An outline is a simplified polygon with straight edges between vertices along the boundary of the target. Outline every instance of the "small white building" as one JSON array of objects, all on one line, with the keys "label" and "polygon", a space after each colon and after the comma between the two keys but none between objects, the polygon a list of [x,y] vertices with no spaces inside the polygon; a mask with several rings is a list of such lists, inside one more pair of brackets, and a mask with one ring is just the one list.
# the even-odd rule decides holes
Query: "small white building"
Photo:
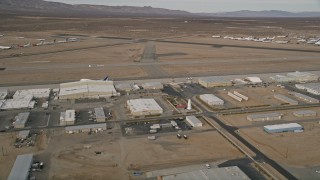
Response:
[{"label": "small white building", "polygon": [[193,116],[186,116],[186,121],[193,127],[201,127],[204,125],[202,123],[197,117]]},{"label": "small white building", "polygon": [[161,115],[163,112],[163,110],[154,99],[135,99],[133,100],[128,100],[127,102],[127,106],[133,116],[139,116],[156,115]]},{"label": "small white building", "polygon": [[66,110],[65,112],[61,112],[60,117],[60,126],[74,125],[75,123],[75,110]]},{"label": "small white building", "polygon": [[223,105],[224,103],[224,101],[216,96],[212,94],[202,94],[204,95],[200,95],[199,98],[204,102],[210,106],[219,105]]}]

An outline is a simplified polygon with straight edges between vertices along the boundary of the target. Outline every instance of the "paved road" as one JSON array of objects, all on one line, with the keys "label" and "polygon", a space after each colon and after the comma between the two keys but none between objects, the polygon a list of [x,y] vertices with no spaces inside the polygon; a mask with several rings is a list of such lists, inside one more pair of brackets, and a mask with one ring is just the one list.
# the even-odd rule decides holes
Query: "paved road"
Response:
[{"label": "paved road", "polygon": [[228,126],[226,125],[215,116],[209,113],[208,115],[217,123],[224,129],[250,149],[252,151],[256,154],[255,160],[259,162],[266,162],[288,179],[292,180],[296,180],[297,178],[284,168],[275,161],[269,158],[263,153],[250,143],[238,134],[236,132],[234,127]]},{"label": "paved road", "polygon": [[265,162],[272,166],[275,169],[280,173],[287,178],[291,180],[293,180],[298,179],[295,177],[288,171],[276,162],[269,158],[263,153],[255,147],[242,137],[238,134],[237,135],[236,131],[238,128],[226,125],[222,121],[218,119],[215,113],[207,111],[207,110],[202,107],[202,105],[198,104],[198,102],[193,101],[194,104],[202,110],[203,114],[204,115],[211,118],[225,130],[229,132],[229,133],[241,142],[246,146],[253,152],[256,154],[255,160],[259,162]]}]

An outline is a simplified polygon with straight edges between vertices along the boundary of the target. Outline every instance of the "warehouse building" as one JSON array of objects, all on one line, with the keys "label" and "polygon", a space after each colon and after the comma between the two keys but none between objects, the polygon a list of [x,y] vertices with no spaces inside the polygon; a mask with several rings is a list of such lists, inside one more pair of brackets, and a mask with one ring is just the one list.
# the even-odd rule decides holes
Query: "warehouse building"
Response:
[{"label": "warehouse building", "polygon": [[[0,89],[0,100],[2,100],[6,99],[7,95],[8,95],[8,90],[6,89]],[[1,107],[1,106],[0,105],[0,107]]]},{"label": "warehouse building", "polygon": [[295,93],[297,92],[293,93],[293,95],[297,98],[306,102],[313,103],[319,103],[319,100],[303,94],[299,93]]},{"label": "warehouse building", "polygon": [[306,83],[304,84],[297,84],[294,86],[298,89],[306,90],[308,92],[315,95],[320,95],[320,83]]},{"label": "warehouse building", "polygon": [[8,99],[2,102],[1,110],[6,110],[23,109],[30,109],[34,108],[35,104],[35,102],[32,95],[28,95],[20,99]]},{"label": "warehouse building", "polygon": [[212,94],[202,94],[204,95],[200,95],[199,97],[202,101],[211,106],[218,105],[223,105],[224,103],[224,101],[216,96]]},{"label": "warehouse building", "polygon": [[292,99],[283,95],[279,94],[274,94],[274,98],[281,101],[285,103],[287,103],[291,105],[298,105],[298,101]]},{"label": "warehouse building", "polygon": [[107,124],[105,123],[101,123],[103,124],[94,124],[84,125],[70,126],[66,126],[65,129],[66,133],[70,134],[74,133],[89,132],[94,132],[105,131],[107,128]]},{"label": "warehouse building", "polygon": [[123,83],[119,84],[116,84],[115,87],[117,91],[122,91],[129,92],[135,90],[134,85],[135,84],[127,83]]},{"label": "warehouse building", "polygon": [[178,169],[176,170],[177,174],[173,174],[171,170],[166,170],[171,173],[167,173],[164,175],[160,175],[162,176],[162,180],[232,180],[250,180],[250,179],[241,169],[236,166],[232,166],[230,167],[213,168],[207,169],[203,169],[187,171],[180,172],[182,171]]},{"label": "warehouse building", "polygon": [[289,124],[284,124],[270,125],[264,126],[264,130],[268,133],[273,133],[290,132],[297,132],[295,131],[299,132],[303,130],[303,126],[299,125],[301,124],[295,123],[287,123]]},{"label": "warehouse building", "polygon": [[74,125],[75,123],[75,110],[66,110],[65,112],[61,112],[60,117],[60,126]]},{"label": "warehouse building", "polygon": [[106,118],[105,116],[104,109],[101,107],[97,108],[94,108],[95,115],[97,123],[98,122],[105,122]]},{"label": "warehouse building", "polygon": [[307,72],[303,72],[295,71],[297,72],[287,73],[287,77],[295,79],[294,80],[294,81],[303,83],[304,82],[318,81],[319,77],[320,76]]},{"label": "warehouse building", "polygon": [[277,82],[281,82],[279,83],[284,82],[292,82],[296,80],[294,78],[283,75],[274,75],[276,76],[271,76],[270,78],[275,81]]},{"label": "warehouse building", "polygon": [[281,120],[282,116],[282,114],[278,113],[266,113],[264,114],[252,114],[247,116],[247,120],[252,121],[268,121],[277,120]]},{"label": "warehouse building", "polygon": [[246,77],[245,80],[249,82],[251,83],[249,84],[261,84],[262,82],[262,80],[258,77]]},{"label": "warehouse building", "polygon": [[22,139],[27,139],[25,138],[29,137],[30,133],[30,130],[22,130],[24,131],[19,131],[18,136],[17,134],[17,138]]},{"label": "warehouse building", "polygon": [[44,98],[48,99],[50,95],[50,91],[52,91],[48,88],[43,88],[45,89],[29,89],[21,90],[17,90],[13,96],[13,99],[22,99],[27,96],[30,95],[32,95],[33,98]]},{"label": "warehouse building", "polygon": [[193,127],[201,127],[204,125],[202,123],[197,117],[193,116],[186,116],[186,121]]},{"label": "warehouse building", "polygon": [[19,113],[15,118],[13,124],[14,128],[24,128],[29,118],[30,114],[30,112],[25,112],[23,113]]},{"label": "warehouse building", "polygon": [[142,88],[146,90],[163,90],[164,88],[163,84],[159,82],[147,82],[142,84]]},{"label": "warehouse building", "polygon": [[27,180],[29,179],[29,175],[30,169],[32,165],[33,161],[33,154],[24,154],[22,155],[18,155],[12,168],[10,173],[8,177],[8,180]]},{"label": "warehouse building", "polygon": [[60,99],[75,99],[94,98],[96,99],[101,98],[106,98],[119,95],[116,91],[115,87],[114,89],[113,81],[93,80],[86,79],[82,79],[82,80],[75,82],[66,83],[60,84],[59,100]]},{"label": "warehouse building", "polygon": [[232,85],[232,82],[222,77],[212,76],[211,77],[207,77],[199,78],[198,82],[200,82],[198,83],[204,87],[209,88],[213,87],[230,86]]},{"label": "warehouse building", "polygon": [[294,116],[299,117],[304,117],[317,116],[317,113],[315,111],[311,110],[300,110],[302,111],[297,111],[293,112]]},{"label": "warehouse building", "polygon": [[154,99],[135,99],[133,100],[128,100],[127,102],[127,106],[133,116],[140,116],[157,115],[161,115],[163,112],[163,110]]}]

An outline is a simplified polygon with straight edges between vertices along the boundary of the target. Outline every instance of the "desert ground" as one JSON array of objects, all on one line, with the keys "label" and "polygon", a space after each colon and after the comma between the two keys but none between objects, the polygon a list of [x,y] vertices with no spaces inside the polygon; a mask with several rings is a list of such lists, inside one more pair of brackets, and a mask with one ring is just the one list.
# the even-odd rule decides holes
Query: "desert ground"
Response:
[{"label": "desert ground", "polygon": [[[309,37],[316,37],[319,31],[318,27],[312,25],[320,19],[297,19],[293,18],[288,20],[280,19],[232,19],[228,18],[208,19],[154,18],[71,18],[37,17],[5,16],[0,23],[0,34],[4,35],[0,40],[0,46],[16,46],[30,43],[30,47],[18,47],[10,50],[0,51],[0,85],[8,85],[56,83],[77,80],[82,78],[101,79],[108,75],[114,80],[176,77],[240,74],[316,70],[319,65],[319,46],[302,44],[296,44],[295,38],[300,36]],[[261,37],[269,37],[285,35],[291,40],[289,44],[282,44],[240,41],[210,37],[217,34],[223,36],[246,37],[250,36]],[[154,62],[139,62],[145,46],[148,41],[154,41],[157,57]],[[69,43],[58,43],[50,45],[32,46],[39,43],[39,39],[43,39],[47,42],[61,41],[71,37],[76,37],[80,41]]]},{"label": "desert ground", "polygon": [[[204,163],[207,162],[243,158],[242,154],[230,144],[219,134],[215,131],[209,131],[190,134],[190,139],[186,140],[176,138],[175,134],[164,134],[154,141],[147,140],[147,135],[127,138],[122,136],[119,129],[116,128],[105,132],[89,135],[87,133],[75,134],[64,134],[63,129],[50,129],[45,131],[38,138],[38,144],[34,147],[23,147],[18,149],[13,146],[15,134],[0,134],[2,145],[6,147],[7,155],[0,157],[0,169],[1,179],[5,179],[9,173],[14,162],[16,155],[20,154],[34,152],[35,158],[45,162],[46,168],[41,172],[36,172],[37,178],[44,179],[106,179],[130,179],[133,171],[140,171],[145,172],[153,170],[179,166],[183,165]],[[102,152],[99,155],[95,154],[96,151]]]}]

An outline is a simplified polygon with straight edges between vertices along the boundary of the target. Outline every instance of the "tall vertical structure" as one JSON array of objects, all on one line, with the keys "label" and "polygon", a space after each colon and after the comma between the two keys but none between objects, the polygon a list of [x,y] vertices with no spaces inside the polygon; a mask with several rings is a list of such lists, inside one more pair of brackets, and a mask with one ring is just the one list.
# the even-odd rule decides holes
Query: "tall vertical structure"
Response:
[{"label": "tall vertical structure", "polygon": [[187,110],[191,110],[192,109],[191,100],[192,99],[188,99]]}]

